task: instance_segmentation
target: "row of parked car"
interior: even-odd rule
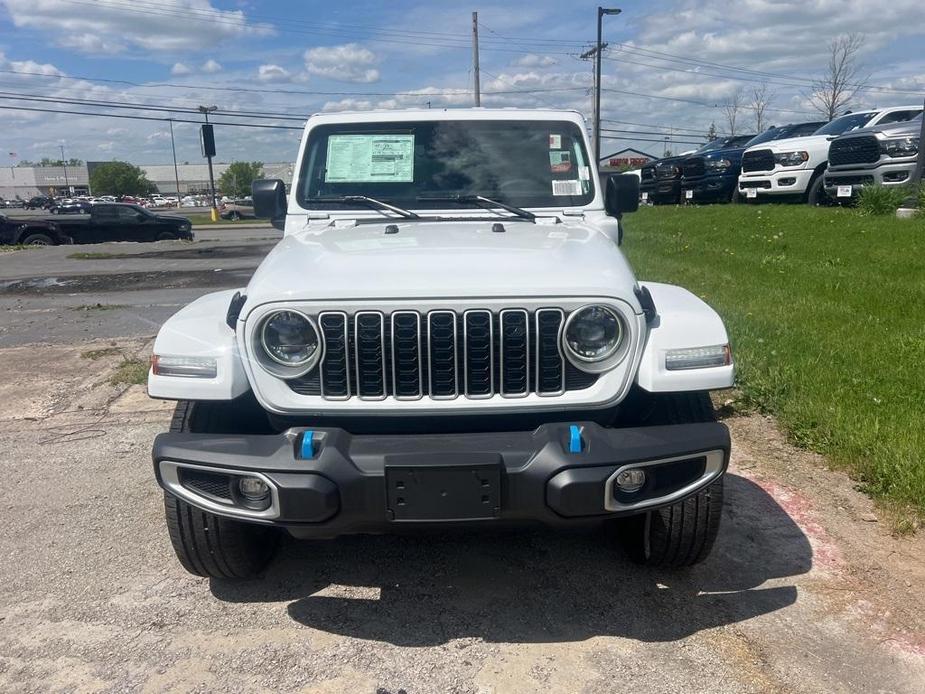
[[[828,122],[806,122],[771,128],[760,134],[718,138],[693,151],[655,161],[640,169],[642,201],[654,204],[704,203],[762,199],[801,200],[816,205],[850,202],[865,185],[901,185],[910,180],[917,159],[923,106],[902,106],[852,112]]]

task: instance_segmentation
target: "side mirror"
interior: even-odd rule
[[[607,180],[605,191],[605,209],[608,215],[619,218],[624,214],[637,211],[639,204],[639,195],[640,181],[634,174],[618,174],[610,176]]]
[[[276,220],[284,219],[287,213],[287,205],[285,185],[281,179],[263,179],[252,182],[252,195],[254,207],[254,213],[257,218]]]

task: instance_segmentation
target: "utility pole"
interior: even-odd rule
[[[177,194],[177,207],[180,208],[180,188],[177,162],[175,145],[173,124],[173,120],[169,119],[169,123],[171,139],[172,151],[175,174],[175,178]]]
[[[601,85],[602,41],[602,20],[605,15],[617,15],[621,13],[621,9],[597,7],[597,35],[596,48],[594,117],[594,149],[595,161],[594,166],[598,168],[600,160],[600,107]]]
[[[600,132],[593,118],[598,90],[597,61],[592,64],[592,80],[591,101],[592,123],[592,141],[596,140],[597,136]],[[589,60],[595,58],[599,51],[597,47],[593,47],[581,54],[578,59],[585,60]],[[605,42],[600,45],[601,51],[607,48],[609,44]]]
[[[215,152],[214,141],[214,137],[211,138],[211,142],[207,143],[205,133],[208,129],[211,136],[211,127],[204,128],[202,137],[203,153],[207,159],[210,185],[211,199],[210,205],[211,211],[211,218],[213,222],[217,222],[219,218],[216,202],[216,197],[212,158]],[[217,110],[218,106],[204,106],[200,105],[198,109],[204,116],[207,127],[209,125],[208,114]]]
[[[473,71],[474,79],[473,83],[474,93],[474,104],[477,108],[481,105],[480,96],[480,78],[479,57],[478,34],[478,13],[474,11],[472,14],[473,50]]]
[[[66,188],[69,196],[70,194],[70,189],[67,168],[67,161],[65,160],[65,156],[64,145],[60,143],[61,159],[64,170],[64,173]]]

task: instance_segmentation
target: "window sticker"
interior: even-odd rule
[[[554,196],[578,196],[582,195],[582,186],[580,180],[552,180],[552,192]]]
[[[550,150],[549,155],[551,171],[554,172],[568,172],[571,168],[570,152],[566,150]]]
[[[549,134],[549,149],[561,149],[561,144],[562,136],[559,134]]]
[[[361,182],[413,182],[414,134],[353,134],[351,135],[331,135],[328,139],[325,179],[327,183]]]

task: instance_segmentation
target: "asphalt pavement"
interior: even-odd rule
[[[196,229],[194,242],[166,241],[151,243],[116,243],[46,247],[0,252],[0,347],[34,343],[69,343],[77,339],[152,336],[167,318],[195,298],[211,291],[245,286],[257,265],[282,236],[281,232],[262,224]]]

